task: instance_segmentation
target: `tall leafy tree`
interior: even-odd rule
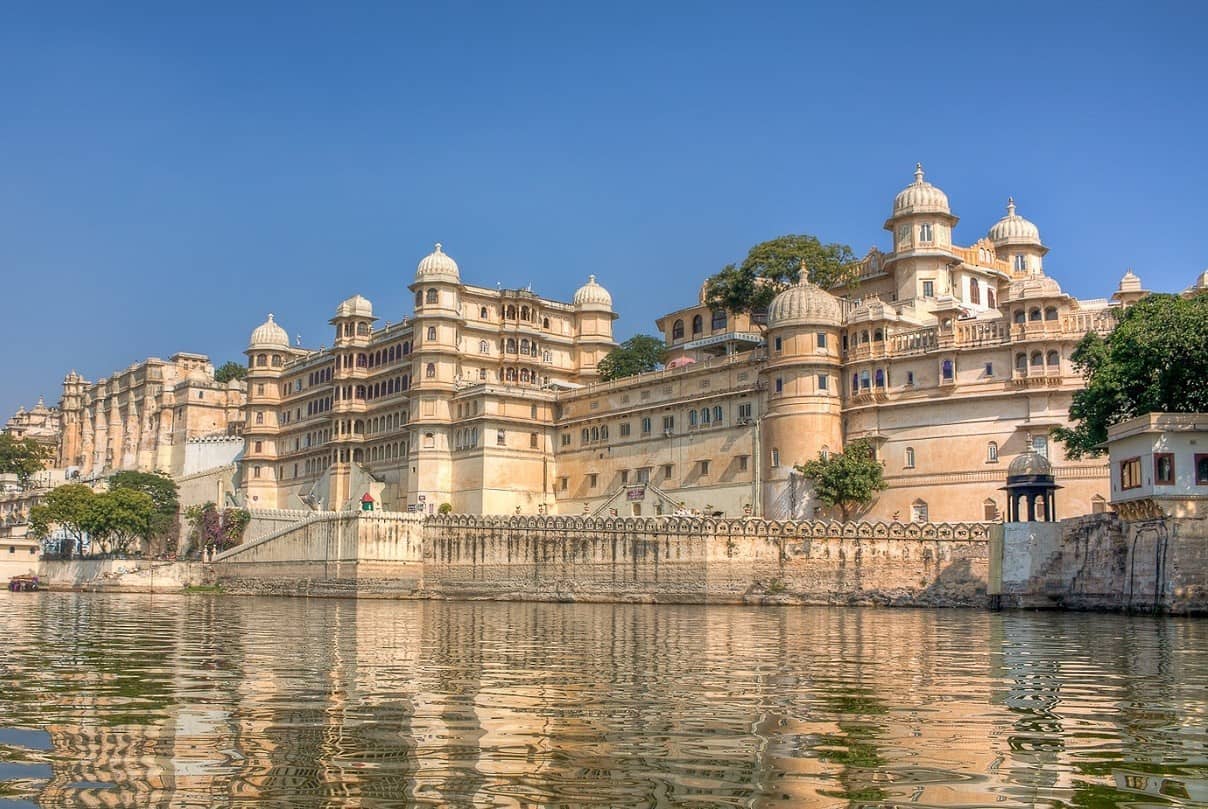
[[[55,488],[47,493],[40,504],[30,509],[30,532],[37,538],[46,539],[56,525],[67,535],[67,547],[59,548],[62,555],[69,557],[83,545],[83,541],[91,532],[94,514],[93,505],[97,495],[85,484],[69,484]]]
[[[1101,456],[1110,425],[1151,412],[1208,412],[1208,295],[1185,298],[1175,295],[1155,293],[1124,309],[1116,328],[1105,337],[1088,332],[1071,356],[1087,382],[1085,388],[1075,392],[1069,413],[1073,426],[1053,430],[1054,436],[1063,443],[1068,457]]]
[[[173,550],[179,529],[178,517],[179,507],[178,487],[171,477],[160,472],[150,473],[131,471],[117,472],[109,478],[109,487],[111,491],[126,489],[146,493],[155,505],[149,530],[149,537],[162,542],[163,546]]]
[[[27,486],[33,474],[45,468],[45,463],[53,457],[53,450],[27,437],[19,439],[6,432],[0,432],[0,473],[15,474],[22,486]]]
[[[811,281],[824,288],[853,281],[858,273],[859,265],[850,247],[839,243],[823,243],[813,235],[785,235],[756,245],[750,249],[746,258],[738,265],[728,264],[706,281],[706,302],[714,308],[736,313],[758,313],[766,310],[773,298],[788,286],[797,282],[802,266],[808,268]]]
[[[156,513],[156,506],[151,496],[144,492],[126,488],[118,488],[96,495],[91,504],[88,525],[93,538],[106,553],[126,553],[149,537],[152,520]]]
[[[814,493],[826,506],[839,509],[843,520],[847,520],[856,512],[871,503],[877,492],[887,488],[881,463],[875,459],[870,445],[863,441],[857,441],[848,445],[842,453],[819,454],[818,458],[795,467],[804,477],[813,483]]]
[[[638,334],[623,342],[599,363],[598,368],[602,381],[609,381],[655,370],[664,363],[667,351],[662,339],[650,335]]]
[[[215,382],[225,383],[233,379],[243,380],[247,374],[247,369],[243,364],[231,361],[228,361],[216,369],[215,374]]]

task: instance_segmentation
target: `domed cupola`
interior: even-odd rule
[[[895,197],[893,208],[893,217],[912,214],[927,213],[951,214],[948,197],[941,189],[925,181],[922,165],[918,163],[914,174],[915,180]]]
[[[842,324],[842,312],[838,299],[810,281],[808,277],[808,271],[803,267],[800,273],[798,283],[777,295],[769,305],[767,323],[769,329],[794,325],[818,325],[837,326]]]
[[[355,317],[373,318],[373,311],[371,301],[358,294],[340,303],[336,311],[336,318]]]
[[[249,348],[289,348],[289,336],[285,329],[275,322],[273,314],[269,313],[266,321],[255,329],[252,333],[249,340]]]
[[[600,308],[611,310],[612,306],[612,298],[609,292],[602,286],[597,283],[595,275],[589,275],[588,281],[576,291],[573,297],[573,304],[579,308]]]
[[[1013,198],[1009,198],[1006,215],[993,225],[988,233],[988,239],[993,242],[996,248],[1011,245],[1025,245],[1042,246],[1039,231],[1036,225],[1022,216],[1017,215]]]
[[[443,252],[441,243],[436,243],[434,251],[422,259],[418,264],[415,281],[417,282],[440,281],[452,283],[460,283],[459,269],[457,263],[448,255]]]

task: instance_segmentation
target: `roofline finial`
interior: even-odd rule
[[[921,162],[917,162],[915,172],[914,171],[915,182],[920,184],[923,182],[924,174],[923,168]]]
[[[1016,207],[1014,201],[1013,196],[1009,196],[1008,200],[1007,211],[1007,216],[1016,216]]]

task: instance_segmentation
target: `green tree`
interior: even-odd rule
[[[153,501],[155,508],[149,531],[149,539],[160,544],[165,550],[174,551],[177,543],[179,528],[178,516],[179,512],[178,487],[171,477],[160,472],[148,473],[133,471],[117,472],[109,478],[109,490],[127,489],[146,493]]]
[[[149,537],[151,524],[156,512],[156,507],[152,497],[145,492],[127,488],[116,488],[95,496],[91,504],[88,526],[93,539],[105,553],[127,553],[136,545]]]
[[[887,488],[883,475],[883,465],[875,459],[870,445],[864,441],[857,441],[848,445],[842,453],[820,454],[818,458],[795,467],[802,475],[813,483],[815,495],[828,507],[838,507],[845,522],[852,514],[872,501],[876,493]]]
[[[216,369],[214,377],[216,382],[225,383],[233,379],[241,380],[247,377],[247,368],[239,362],[228,361]]]
[[[1068,458],[1101,455],[1109,426],[1151,412],[1208,412],[1208,296],[1185,297],[1155,293],[1124,309],[1116,328],[1105,337],[1089,332],[1071,354],[1075,365],[1083,374],[1087,386],[1074,394],[1069,413],[1073,427],[1054,429],[1053,435],[1064,444]]]
[[[667,351],[662,339],[650,335],[638,334],[623,342],[598,364],[601,380],[609,381],[655,370],[664,363]]]
[[[797,282],[802,266],[808,268],[810,280],[824,288],[854,281],[860,265],[849,246],[837,243],[823,244],[817,237],[810,235],[786,235],[754,245],[740,265],[729,264],[706,280],[706,303],[712,307],[735,313],[757,313],[765,311],[773,298],[787,287]]]
[[[63,557],[71,557],[77,548],[82,548],[83,541],[90,533],[94,514],[92,507],[97,495],[85,484],[68,484],[56,488],[47,493],[40,504],[30,508],[30,531],[36,538],[45,539],[50,535],[52,527],[59,526],[67,536],[66,546],[59,549]]]
[[[53,451],[48,447],[38,443],[31,438],[18,439],[4,431],[0,436],[0,473],[15,474],[22,486],[27,486],[33,474],[45,468],[45,463],[53,457]]]

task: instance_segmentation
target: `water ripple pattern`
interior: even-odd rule
[[[859,609],[364,601],[0,592],[0,807],[953,807],[1208,807],[1208,621],[1094,615]]]

